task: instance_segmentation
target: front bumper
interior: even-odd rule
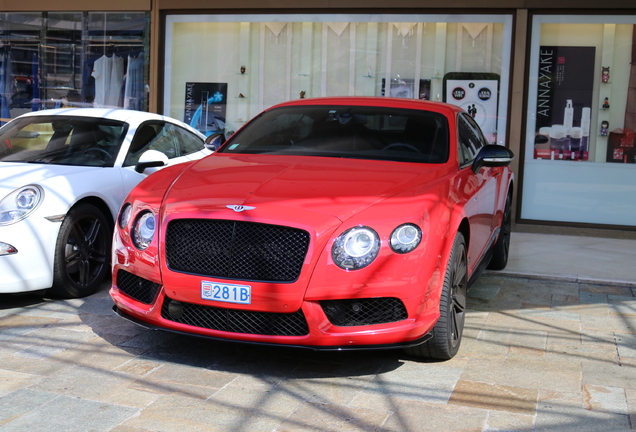
[[[110,291],[115,304],[114,310],[122,317],[150,329],[158,329],[222,340],[231,340],[257,344],[302,347],[318,350],[381,349],[410,347],[421,344],[430,338],[430,332],[439,317],[439,307],[434,301],[422,302],[422,298],[400,299],[406,311],[404,316],[394,321],[365,325],[334,325],[327,316],[320,301],[303,301],[300,310],[287,313],[273,313],[244,310],[239,307],[213,304],[207,305],[182,303],[169,298],[161,285],[156,287],[156,294],[144,301],[139,301],[124,293],[114,284]],[[176,319],[169,311],[172,303],[191,306],[196,310],[190,309],[185,313],[192,314],[211,313],[198,323],[206,320],[214,325],[193,325],[192,321]],[[201,307],[215,310],[202,312]]]
[[[16,293],[33,291],[50,288],[53,281],[53,269],[55,245],[60,225],[56,222],[51,222],[43,218],[29,218],[12,225],[0,227],[0,241],[14,246],[19,252],[13,254],[0,256],[0,293]]]
[[[364,350],[378,350],[401,349],[420,345],[432,338],[432,333],[428,332],[423,336],[413,341],[382,344],[360,345],[320,346],[316,345],[284,344],[286,347],[308,349],[316,351],[341,351]],[[112,309],[119,316],[135,324],[147,329],[164,331],[186,335],[193,335],[191,332],[174,329],[151,324],[140,320],[114,305]],[[195,336],[199,336],[208,339],[223,341],[237,342],[268,346],[279,346],[283,344],[279,343],[260,341],[242,341],[209,335],[195,334]]]

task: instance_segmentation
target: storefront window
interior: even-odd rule
[[[529,220],[583,223],[624,226],[636,226],[636,153],[634,149],[634,140],[636,101],[636,57],[634,50],[636,16],[537,16],[533,18],[530,63],[522,204],[521,218]]]
[[[0,125],[16,116],[13,111],[21,112],[25,106],[31,107],[31,102],[33,98],[33,78],[37,73],[37,68],[39,45],[43,23],[42,13],[0,13]],[[36,65],[34,70],[34,60]]]
[[[83,15],[80,11],[73,13],[47,13],[44,29],[44,43],[40,46],[41,64],[41,70],[39,86],[41,100],[40,109],[62,105],[60,101],[71,100],[65,106],[73,102],[79,102],[79,96],[81,88],[81,59],[83,55],[82,32]],[[28,106],[29,111],[32,106]]]
[[[209,135],[221,131],[229,134],[259,112],[277,103],[293,99],[327,96],[390,96],[451,102],[464,107],[481,126],[488,140],[494,143],[505,144],[512,18],[508,15],[331,15],[167,15],[164,96],[164,113],[183,120]]]
[[[90,12],[88,16],[87,31],[88,35],[85,39],[85,49],[82,100],[97,106],[114,106],[145,111],[148,105],[146,86],[148,82],[148,69],[149,17],[147,13],[114,13],[116,12],[104,13]],[[87,73],[90,68],[91,73]]]
[[[38,13],[0,13],[0,20],[0,119],[1,124],[26,112],[56,107],[107,106],[144,110],[148,108],[147,92],[148,74],[149,14],[145,12],[42,12]]]

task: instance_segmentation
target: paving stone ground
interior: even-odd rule
[[[490,273],[482,277],[471,291],[464,339],[458,355],[449,362],[421,362],[399,351],[327,353],[272,347],[257,347],[145,330],[112,314],[107,283],[99,293],[85,299],[56,300],[35,296],[0,296],[0,431],[136,432],[351,431],[419,432],[424,431],[615,432],[636,431],[636,287],[503,277]]]

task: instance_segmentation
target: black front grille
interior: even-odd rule
[[[309,246],[309,233],[299,229],[281,226],[239,221],[199,219],[178,219],[170,222],[167,229],[165,242],[167,262],[170,269],[174,271],[222,278],[276,282],[292,282],[298,278]]]
[[[157,293],[160,285],[149,280],[145,279],[123,270],[119,270],[117,273],[117,287],[128,296],[136,300],[146,304],[151,304]]]
[[[378,324],[400,321],[407,318],[407,313],[404,305],[398,298],[364,298],[362,299],[330,300],[322,301],[320,303],[330,322],[337,326],[354,326]]]
[[[273,313],[236,310],[188,303],[176,301],[166,297],[161,312],[163,318],[172,321],[201,328],[237,333],[277,336],[303,336],[308,334],[308,327],[302,310],[292,313]]]

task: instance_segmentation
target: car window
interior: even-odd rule
[[[129,166],[134,165],[138,162],[141,155],[148,150],[155,150],[162,153],[171,159],[198,151],[204,149],[204,141],[195,135],[176,125],[166,122],[146,122],[139,127],[134,136],[123,166]]]
[[[439,113],[424,110],[358,106],[295,106],[277,108],[267,111],[253,120],[235,135],[220,149],[220,153],[245,153],[300,154],[306,156],[339,157],[427,163],[444,163],[448,158],[449,151],[448,124],[446,117]]]
[[[458,116],[458,140],[460,160],[460,165],[463,166],[472,163],[480,149],[486,144],[480,129],[473,119],[461,112]]]
[[[178,156],[177,147],[175,144],[174,134],[168,133],[167,124],[163,122],[148,122],[141,125],[137,130],[133,138],[124,163],[124,166],[134,165],[138,162],[141,155],[146,151],[151,149],[161,152],[170,159]]]
[[[170,125],[173,129],[177,139],[177,143],[179,150],[179,154],[182,156],[190,154],[205,149],[204,142],[201,138],[194,134],[178,126]]]
[[[0,160],[4,162],[28,162],[33,163],[104,167],[113,166],[127,130],[127,124],[123,122],[97,118],[78,116],[56,116],[38,115],[14,120],[0,129]]]

